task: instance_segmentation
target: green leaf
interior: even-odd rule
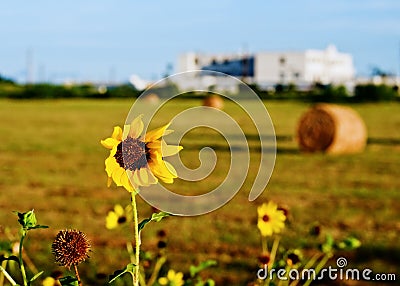
[[[145,225],[151,221],[151,218],[148,218],[143,220],[138,224],[138,228],[140,232],[144,227]]]
[[[161,212],[157,213],[153,213],[151,219],[153,221],[158,222],[162,220],[164,218],[170,216],[170,214],[165,212]]]
[[[190,275],[192,278],[198,274],[200,272],[209,267],[217,265],[217,262],[214,260],[207,260],[203,262],[202,262],[197,266],[191,265],[189,271],[190,271]]]
[[[215,281],[211,279],[207,279],[206,284],[206,285],[211,286],[215,286]]]
[[[147,223],[152,222],[150,221],[158,222],[162,220],[164,218],[170,216],[170,214],[165,212],[161,212],[157,213],[153,213],[151,217],[145,219],[138,224],[139,231],[141,231]]]
[[[131,273],[129,274],[134,275],[134,270],[136,266],[135,264],[131,263],[127,265],[125,269],[115,271],[112,275],[110,275],[109,279],[109,283],[111,283],[115,281],[118,278],[126,273]]]
[[[39,225],[37,224],[37,220],[35,215],[34,210],[29,211],[24,213],[16,212],[17,211],[13,212],[16,213],[18,217],[18,221],[24,230],[27,230],[41,228],[48,228],[48,226]]]
[[[336,246],[340,249],[348,250],[352,250],[357,248],[361,246],[361,242],[357,239],[353,237],[350,237],[346,238]]]
[[[78,281],[75,277],[69,276],[65,276],[67,277],[63,277],[59,279],[60,282],[62,286],[79,286]]]
[[[332,236],[328,234],[327,236],[326,234],[326,238],[325,242],[321,245],[321,251],[324,253],[330,253],[333,249],[334,244],[334,240]]]
[[[8,257],[6,257],[3,255],[1,255],[0,258],[0,263],[4,261],[14,261],[18,263],[19,263],[19,259],[18,257],[13,255]]]
[[[215,286],[215,281],[211,279],[207,279],[206,281],[201,280],[197,282],[196,282],[195,286]]]
[[[0,251],[10,253],[12,252],[12,246],[11,242],[7,241],[0,241]]]
[[[44,271],[42,271],[33,276],[30,280],[30,282],[32,282],[38,278],[41,274],[43,274]]]
[[[16,213],[18,217],[18,221],[23,228],[26,229],[36,226],[37,222],[37,220],[33,210],[23,213],[17,212],[14,213]]]

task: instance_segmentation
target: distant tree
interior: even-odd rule
[[[385,71],[378,67],[374,67],[373,69],[372,67],[371,75],[374,76],[378,76],[384,78],[391,76],[393,76],[393,73],[386,71]]]
[[[353,99],[356,101],[366,102],[371,101],[379,101],[383,100],[384,101],[395,100],[397,95],[397,93],[396,89],[390,86],[382,84],[380,85],[368,84],[364,84],[366,85],[357,85],[355,89],[355,93]]]
[[[15,81],[10,78],[4,77],[4,76],[0,74],[0,83],[6,83],[15,84]]]
[[[139,93],[132,85],[128,84],[123,84],[125,85],[121,85],[113,87],[108,87],[105,95],[106,97],[119,98],[133,98],[138,97]]]

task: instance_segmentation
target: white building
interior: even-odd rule
[[[244,79],[248,82],[257,84],[263,87],[275,86],[277,84],[294,84],[298,86],[308,86],[316,82],[324,84],[343,84],[347,85],[354,80],[355,72],[352,55],[338,52],[335,46],[331,45],[324,50],[316,50],[310,49],[303,51],[274,51],[260,52],[249,55],[185,53],[179,56],[178,61],[177,71],[182,72],[190,70],[213,70],[221,72]]]

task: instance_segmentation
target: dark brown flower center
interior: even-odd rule
[[[118,144],[116,153],[114,156],[117,162],[120,166],[126,170],[134,171],[143,167],[147,166],[147,157],[148,151],[145,142],[140,140],[129,137],[123,141]]]
[[[298,255],[294,253],[290,253],[287,258],[288,258],[289,261],[290,259],[290,263],[295,264],[299,263],[300,261],[300,259]]]
[[[266,265],[270,262],[270,258],[269,254],[265,253],[263,254],[262,255],[258,257],[259,262],[264,265]]]
[[[125,223],[127,220],[128,219],[124,216],[120,216],[122,217],[119,217],[117,221],[119,225],[120,224]]]
[[[269,220],[269,216],[268,215],[264,215],[262,218],[262,219],[264,222],[268,222]]]

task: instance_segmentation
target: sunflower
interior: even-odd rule
[[[278,210],[278,205],[271,201],[267,204],[265,203],[258,207],[257,212],[258,210],[258,223],[257,225],[260,231],[262,236],[269,236],[275,233],[279,233],[284,227],[284,222],[286,218],[282,210]]]
[[[130,192],[134,192],[141,186],[147,186],[158,183],[158,179],[165,183],[172,183],[177,176],[175,169],[171,164],[164,160],[164,157],[175,155],[184,148],[180,146],[167,145],[162,137],[171,133],[173,130],[167,130],[170,124],[148,132],[143,136],[141,136],[144,126],[141,115],[134,119],[130,125],[125,125],[123,131],[120,127],[116,126],[111,136],[105,140],[101,140],[101,144],[106,148],[111,150],[109,156],[105,161],[106,170],[108,177],[108,187],[113,180],[117,186],[122,186]]]

